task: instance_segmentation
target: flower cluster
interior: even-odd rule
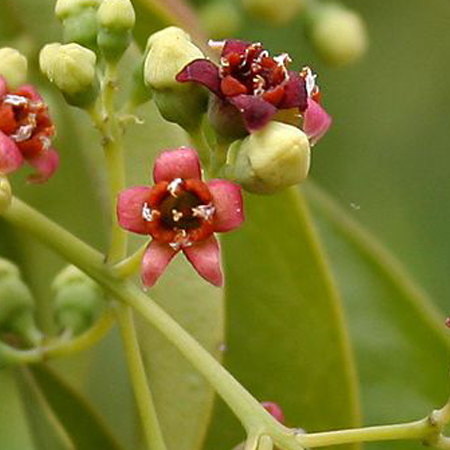
[[[212,233],[230,231],[240,226],[244,218],[243,212],[241,191],[240,187],[226,180],[214,179],[207,182],[202,181],[199,159],[196,150],[182,147],[176,150],[163,152],[156,160],[153,175],[155,184],[151,187],[142,186],[130,188],[121,193],[118,200],[117,212],[120,225],[127,230],[140,234],[149,235],[153,238],[144,255],[142,266],[142,278],[145,286],[152,286],[164,270],[167,265],[178,252],[182,251],[198,273],[209,282],[220,287],[223,282],[220,260],[219,243]]]
[[[51,139],[54,134],[55,130],[47,111],[47,106],[36,90],[31,85],[24,85],[13,91],[9,89],[4,78],[0,75],[0,173],[7,174],[16,171],[26,162],[34,167],[38,172],[28,177],[29,181],[37,183],[44,182],[52,175],[58,166],[59,161],[57,152],[51,146]]]

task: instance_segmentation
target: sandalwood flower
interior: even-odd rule
[[[151,187],[142,186],[126,189],[119,194],[117,210],[119,224],[124,228],[137,234],[148,234],[153,238],[146,250],[142,263],[142,279],[145,286],[153,286],[170,261],[181,250],[198,273],[213,285],[220,286],[224,283],[221,269],[219,244],[213,233],[230,231],[240,226],[244,218],[243,214],[241,190],[239,186],[223,179],[214,179],[207,182],[202,181],[198,152],[192,149],[182,147],[175,150],[164,151],[156,160],[153,174],[155,184]]]
[[[219,67],[207,59],[197,59],[187,64],[177,76],[177,82],[193,82],[202,84],[214,94],[209,110],[211,122],[218,132],[239,137],[259,130],[275,117],[279,110],[295,110],[296,115],[302,115],[314,133],[314,137],[317,141],[317,129],[322,130],[329,127],[330,119],[317,101],[318,88],[315,84],[315,77],[310,69],[306,68],[300,73],[288,69],[291,59],[287,53],[272,58],[260,43],[253,43],[237,40],[227,40],[220,43],[213,42],[212,45],[222,47]]]
[[[0,75],[0,174],[12,173],[18,169],[26,162],[34,167],[38,172],[27,177],[30,182],[39,183],[47,181],[53,174],[58,166],[59,160],[57,152],[51,146],[51,140],[55,130],[47,111],[47,106],[34,87],[27,85],[20,86],[17,90],[10,91],[4,78]]]

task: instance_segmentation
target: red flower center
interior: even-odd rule
[[[25,158],[36,156],[41,150],[49,148],[51,142],[50,138],[54,133],[54,128],[47,113],[47,106],[41,101],[31,99],[28,92],[19,91],[12,93],[7,93],[0,101],[0,130],[15,141]]]
[[[260,43],[253,43],[246,48],[244,52],[231,52],[222,57],[220,61],[221,90],[224,95],[230,97],[242,94],[261,96],[267,101],[275,105],[281,102],[284,96],[284,87],[289,79],[289,73],[287,67],[291,60],[286,53],[276,57],[271,57],[267,51],[265,51]]]
[[[149,197],[143,206],[142,216],[147,225],[148,232],[152,237],[160,242],[167,243],[177,250],[181,246],[188,246],[195,242],[208,238],[213,232],[213,220],[215,212],[215,208],[212,203],[212,196],[207,185],[198,179],[186,179],[176,178],[170,182],[164,181],[157,183],[151,190]]]

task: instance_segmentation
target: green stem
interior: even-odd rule
[[[148,245],[148,243],[143,244],[136,252],[125,259],[116,264],[114,267],[115,274],[120,278],[126,278],[132,275],[139,270],[142,260],[143,256]]]
[[[131,308],[120,305],[117,316],[120,327],[128,365],[130,369],[130,373],[137,403],[148,447],[154,450],[166,450],[166,447],[159,423],[151,392],[148,386],[146,373],[139,349],[139,345],[133,320]]]
[[[42,359],[42,352],[39,348],[28,350],[19,350],[12,347],[0,341],[0,369],[6,366],[11,365],[26,364],[40,362]]]
[[[198,153],[203,167],[208,168],[212,171],[216,163],[214,154],[211,149],[207,141],[201,125],[197,130],[190,130],[188,134],[192,146],[196,149]]]
[[[449,449],[448,440],[440,434],[444,426],[450,419],[450,407],[449,403],[426,419],[408,423],[320,433],[300,434],[281,425],[240,385],[232,375],[228,372],[191,336],[187,332],[151,299],[142,292],[131,282],[117,278],[111,268],[103,264],[102,255],[91,248],[74,236],[19,200],[14,198],[11,205],[4,214],[5,219],[42,241],[93,278],[116,298],[131,306],[164,335],[210,383],[238,417],[251,436],[269,435],[276,446],[289,450],[300,450],[307,447],[318,447],[368,441],[411,439],[419,439],[443,449]]]

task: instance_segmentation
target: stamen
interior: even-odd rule
[[[51,142],[51,140],[46,136],[42,135],[38,137],[40,138],[39,139],[42,144],[42,148],[43,150],[47,150],[50,148]]]
[[[284,53],[283,53],[279,55],[272,58],[277,62],[277,64],[280,66],[286,67],[287,65],[288,64],[292,62],[292,60],[289,55],[290,54]]]
[[[313,71],[307,66],[305,66],[300,73],[302,77],[303,77],[305,81],[305,85],[308,97],[310,97],[317,92],[317,88],[316,81],[317,75],[313,73]]]
[[[20,126],[14,134],[10,135],[10,136],[14,141],[19,143],[28,140],[32,136],[35,126],[32,124],[28,124],[26,125]]]
[[[172,209],[171,211],[173,220],[175,222],[177,222],[181,220],[184,214],[176,209]]]
[[[225,40],[218,41],[216,40],[211,39],[209,40],[208,41],[208,45],[211,49],[216,50],[220,52],[222,52],[226,42]]]
[[[146,202],[145,202],[142,209],[142,217],[145,221],[149,222],[153,221],[153,212]]]
[[[15,106],[19,106],[28,104],[29,100],[26,97],[12,94],[9,94],[5,96],[4,103],[9,104]]]
[[[172,197],[177,197],[177,192],[182,184],[183,184],[183,179],[179,178],[175,178],[169,183],[167,187],[167,191],[169,192]]]
[[[215,213],[215,207],[211,204],[207,204],[209,205],[199,205],[193,208],[192,209],[192,213],[194,217],[198,217],[203,219],[206,221],[211,222]]]
[[[192,243],[189,239],[186,230],[182,229],[180,229],[177,233],[177,234],[173,242],[170,242],[169,245],[173,250],[177,251],[182,247],[188,247],[192,245]]]

